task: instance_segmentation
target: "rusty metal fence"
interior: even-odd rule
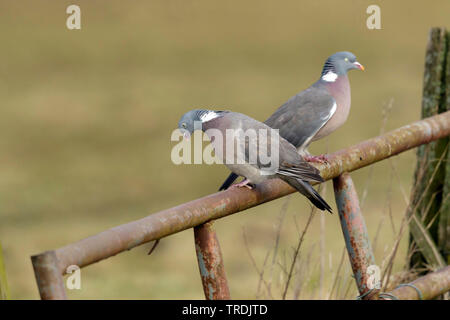
[[[69,266],[76,265],[81,268],[153,240],[157,240],[187,229],[194,228],[195,246],[201,278],[206,299],[230,299],[229,291],[219,242],[213,226],[213,221],[295,192],[290,186],[278,179],[265,182],[252,191],[245,188],[223,191],[162,211],[150,215],[141,219],[108,230],[60,248],[32,256],[32,262],[41,299],[67,299],[63,276]],[[362,299],[396,299],[424,299],[434,297],[450,290],[450,266],[446,267],[408,284],[402,286],[389,293],[380,294],[378,289],[374,290],[368,287],[368,267],[375,264],[374,258],[357,195],[349,172],[365,167],[408,150],[450,135],[450,111],[443,113],[413,123],[331,154],[328,163],[316,165],[325,180],[333,179],[334,190],[342,229],[356,283]]]
[[[349,173],[414,148],[437,141],[448,146],[450,131],[450,35],[445,29],[433,28],[430,33],[427,49],[424,83],[423,114],[427,118],[413,123],[331,154],[328,163],[316,165],[325,181],[333,179],[335,197],[344,238],[352,268],[361,299],[431,299],[450,291],[450,266],[446,266],[425,227],[412,209],[410,228],[412,236],[434,271],[410,283],[400,285],[391,292],[380,292],[379,288],[370,286],[370,266],[376,265],[363,216],[361,212],[356,191]],[[296,191],[279,179],[267,181],[251,191],[245,188],[228,190],[210,195],[166,210],[155,213],[143,218],[108,230],[63,247],[32,256],[32,262],[41,299],[67,299],[63,277],[68,267],[75,265],[81,268],[148,242],[160,239],[190,228],[194,230],[195,247],[201,279],[206,299],[231,299],[226,277],[224,265],[218,238],[214,229],[213,221],[224,217],[290,194]],[[443,227],[448,235],[450,206],[444,203],[444,212],[440,213],[444,219]],[[445,150],[448,181],[444,193],[450,193],[450,151]],[[419,194],[416,190],[412,203],[417,204],[416,200],[428,192],[421,182]],[[442,236],[444,244],[448,246],[450,241]],[[432,179],[433,176],[425,176],[424,181]],[[419,149],[419,158],[423,157],[421,149]]]

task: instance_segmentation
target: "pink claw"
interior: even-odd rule
[[[249,183],[251,182],[247,179],[245,179],[239,183],[233,185],[230,187],[238,188],[245,187],[251,190],[253,189],[251,185]]]
[[[305,154],[304,159],[309,162],[327,163],[328,163],[328,156],[324,154],[322,155],[316,156],[306,155]]]

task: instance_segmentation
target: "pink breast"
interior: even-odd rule
[[[337,129],[344,124],[348,117],[350,110],[351,101],[350,88],[349,81],[347,75],[343,76],[339,76],[335,82],[327,83],[327,88],[331,94],[335,99],[337,104],[337,108],[334,114],[330,120],[322,127],[312,140],[314,141],[326,136],[333,132]]]

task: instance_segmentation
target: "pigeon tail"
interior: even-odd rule
[[[326,210],[332,214],[332,209],[328,204],[312,186],[306,181],[297,178],[289,177],[280,177],[299,192],[308,198],[312,204],[322,211]]]
[[[323,178],[320,175],[320,171],[316,168],[307,162],[302,162],[298,164],[291,164],[283,162],[280,166],[276,173],[281,176],[291,177],[303,180],[318,182],[324,182]]]
[[[237,174],[233,173],[231,173],[221,186],[219,189],[219,191],[225,190],[229,188],[234,181],[239,177]]]

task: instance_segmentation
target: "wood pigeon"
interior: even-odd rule
[[[308,181],[324,182],[317,169],[304,160],[293,145],[279,135],[277,130],[274,130],[265,124],[242,114],[229,111],[217,111],[198,109],[190,111],[183,115],[178,124],[178,128],[182,131],[185,138],[189,138],[194,131],[198,129],[204,131],[210,138],[216,156],[234,173],[246,178],[239,186],[245,186],[251,189],[250,184],[260,183],[268,179],[279,178],[283,180],[309,199],[317,208],[331,212],[331,208],[310,184]],[[275,161],[273,157],[268,161],[262,157],[267,157],[270,149],[270,156],[278,156]],[[232,152],[228,152],[231,146]]]
[[[357,60],[353,53],[344,51],[333,54],[326,61],[322,70],[320,79],[305,90],[292,97],[284,104],[275,111],[264,123],[273,128],[278,129],[281,136],[295,146],[307,161],[323,162],[326,161],[326,156],[311,156],[306,149],[311,142],[322,138],[328,135],[337,129],[346,121],[349,114],[351,101],[350,92],[350,86],[347,74],[348,71],[354,69],[364,70],[364,68]],[[224,190],[228,188],[238,176],[232,173],[222,185],[219,190]]]

